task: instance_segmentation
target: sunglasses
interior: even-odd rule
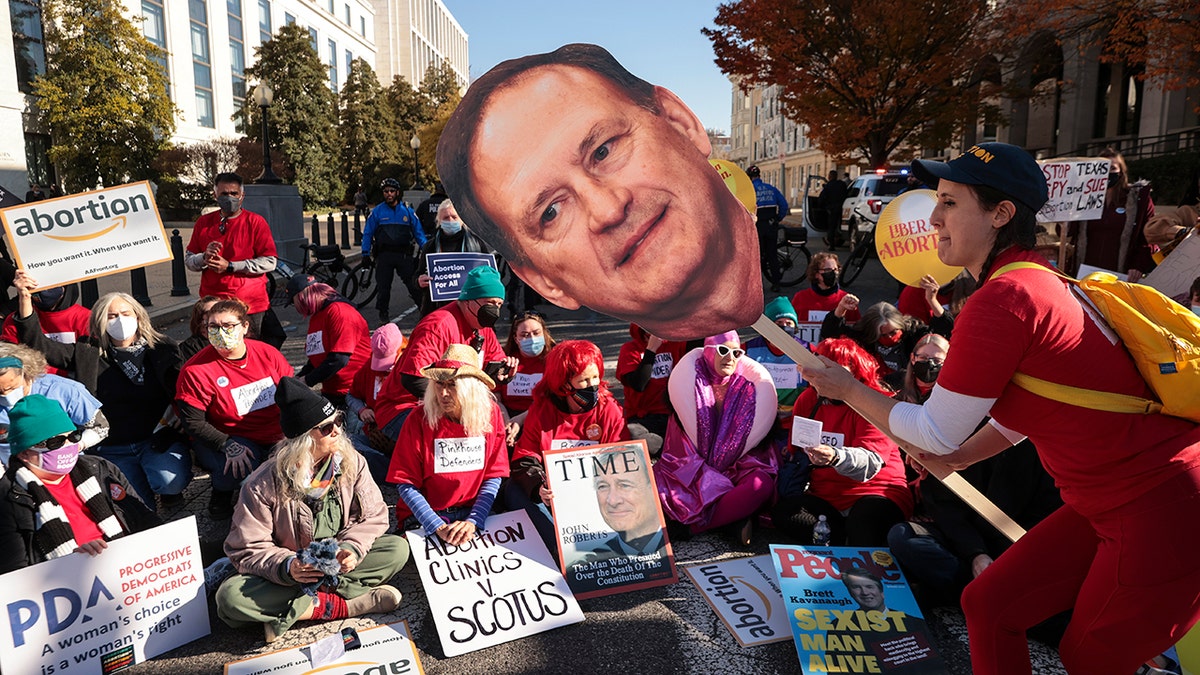
[[[76,443],[80,441],[82,437],[82,432],[77,430],[64,435],[60,435],[52,437],[38,444],[31,446],[34,449],[57,450],[67,443]]]
[[[336,427],[342,426],[344,422],[344,415],[342,412],[338,412],[334,417],[332,421],[326,423],[315,427],[322,437],[330,435]]]
[[[714,346],[718,355],[723,358],[732,355],[734,359],[740,358],[745,354],[745,350],[740,348],[732,348],[722,344]]]

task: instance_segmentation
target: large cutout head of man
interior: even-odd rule
[[[658,496],[650,480],[648,468],[642,461],[642,455],[625,450],[599,455],[597,464],[612,467],[619,470],[596,473],[594,484],[598,506],[605,523],[625,541],[630,542],[659,531],[661,527],[657,507]]]
[[[570,310],[582,305],[634,323],[665,339],[690,339],[751,324],[761,314],[762,285],[754,220],[706,159],[712,148],[702,123],[675,94],[631,75],[606,50],[594,45],[570,44],[551,52],[503,62],[472,84],[442,133],[437,154],[438,171],[465,222],[509,261],[519,276],[550,302]]]

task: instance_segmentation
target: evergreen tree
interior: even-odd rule
[[[385,122],[387,111],[382,89],[373,70],[367,61],[357,58],[352,61],[341,92],[340,101],[341,176],[350,193],[359,185],[374,182],[375,173],[385,157],[386,145],[393,136],[388,131]]]
[[[50,129],[52,140],[49,154],[68,193],[155,177],[151,166],[174,132],[176,111],[167,94],[167,77],[157,60],[162,51],[143,37],[141,30],[122,15],[119,5],[108,0],[45,0],[41,3],[46,50],[46,73],[32,84],[43,123]]]

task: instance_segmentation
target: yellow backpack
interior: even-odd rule
[[[1015,269],[1039,269],[1058,276],[1077,286],[1092,306],[1124,343],[1143,377],[1160,400],[1155,401],[1129,395],[1083,389],[1050,382],[1021,373],[1014,374],[1012,381],[1022,388],[1048,399],[1098,410],[1126,413],[1161,413],[1200,422],[1200,317],[1149,286],[1122,282],[1111,274],[1096,272],[1079,281],[1033,262],[1014,262],[1001,267],[988,278],[993,278]]]

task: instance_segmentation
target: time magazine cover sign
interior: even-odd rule
[[[922,614],[895,559],[885,548],[815,547],[771,545],[771,555],[791,622],[791,627],[803,673],[883,673],[889,675],[932,675],[948,673],[946,664],[936,651]]]
[[[548,486],[553,493],[552,508],[563,575],[577,598],[586,598],[674,583],[678,578],[645,442],[636,441],[551,450],[544,453]]]

